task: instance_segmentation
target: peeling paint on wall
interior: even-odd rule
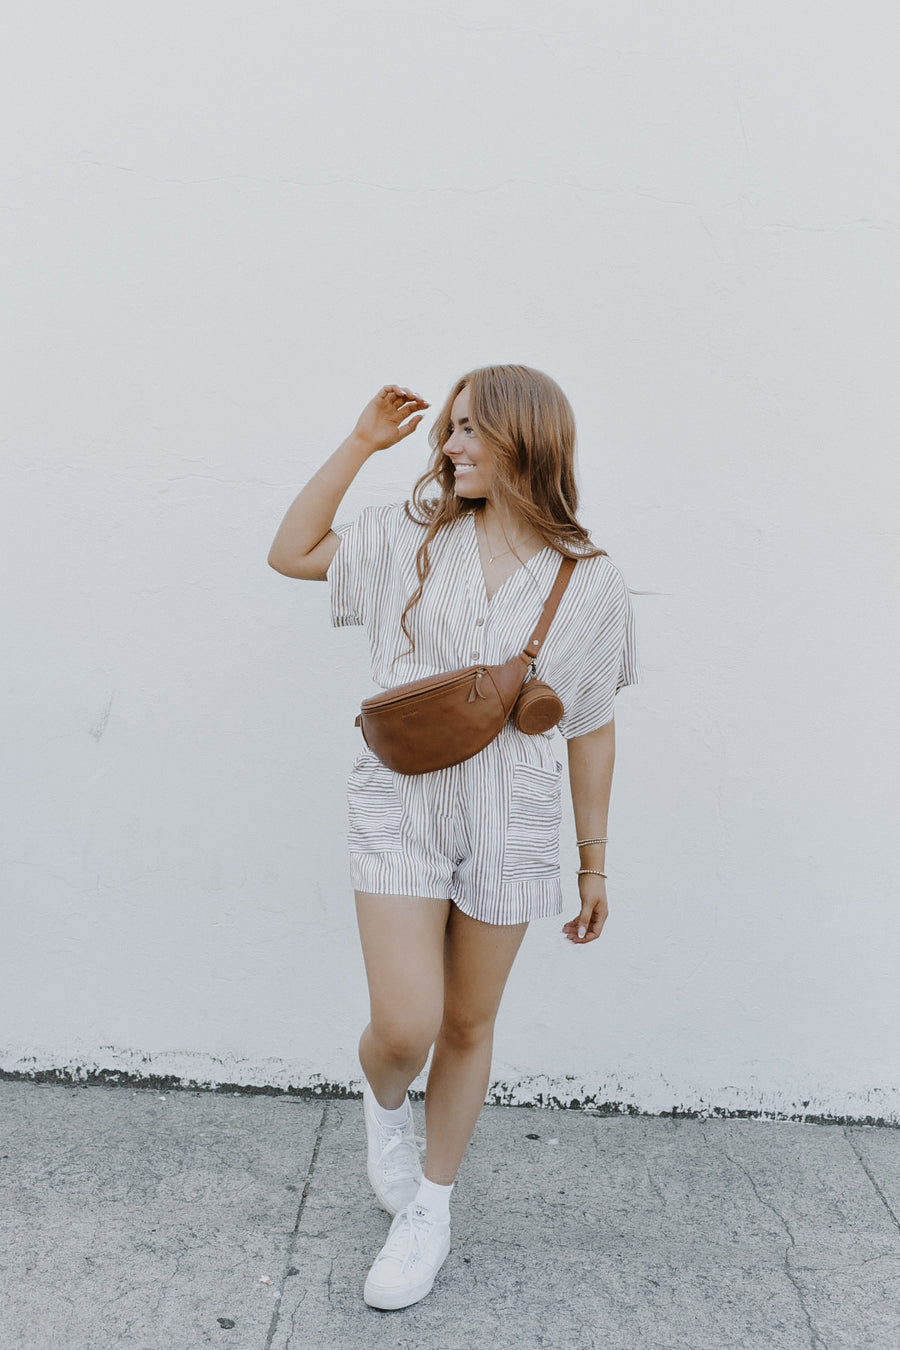
[[[111,693],[108,697],[104,706],[98,717],[93,721],[89,728],[89,733],[94,740],[98,742],[101,740],[106,730],[110,717],[114,699],[114,694]]]
[[[362,1095],[362,1079],[334,1081],[316,1073],[298,1075],[285,1065],[267,1064],[265,1074],[248,1062],[191,1055],[152,1056],[110,1048],[106,1059],[40,1066],[33,1057],[23,1057],[14,1063],[0,1061],[0,1079],[88,1086],[125,1086],[163,1091],[198,1090],[226,1093],[297,1096],[303,1098],[356,1098]],[[900,1098],[875,1089],[858,1098],[847,1112],[830,1111],[825,1100],[811,1098],[801,1102],[761,1096],[755,1104],[718,1103],[698,1097],[651,1110],[626,1097],[614,1095],[617,1084],[607,1084],[592,1090],[574,1077],[556,1079],[540,1076],[515,1082],[491,1081],[486,1098],[487,1104],[579,1111],[602,1116],[644,1115],[691,1119],[736,1119],[889,1126],[900,1127]],[[166,1071],[177,1064],[182,1072]]]

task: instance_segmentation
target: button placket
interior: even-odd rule
[[[475,632],[472,639],[473,644],[469,659],[474,662],[481,659],[481,652],[480,648],[483,638],[483,634],[476,630],[483,629],[485,621],[484,616],[478,616],[474,622]]]

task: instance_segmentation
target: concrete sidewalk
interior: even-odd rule
[[[190,1350],[209,1345],[235,1350],[349,1350],[364,1347],[452,1350],[596,1347],[606,1350],[776,1350],[818,1346],[825,1350],[898,1350],[900,1340],[900,1130],[738,1121],[680,1121],[491,1107],[482,1115],[454,1197],[454,1246],[431,1296],[410,1310],[375,1313],[361,1301],[362,1283],[389,1225],[366,1186],[361,1102],[106,1088],[76,1088],[0,1082],[0,1348],[7,1350]]]

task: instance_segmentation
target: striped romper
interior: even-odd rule
[[[562,913],[559,855],[562,768],[555,756],[552,732],[529,737],[508,722],[496,739],[469,761],[415,777],[396,774],[365,748],[356,759],[349,778],[349,844],[353,887],[360,892],[449,899],[472,918],[494,924],[513,924]],[[477,663],[500,664],[521,650],[532,632],[557,573],[561,556],[548,547],[520,567],[487,599],[472,510],[440,531],[430,548],[431,568],[421,599],[406,620],[416,640],[413,653],[400,627],[400,616],[417,585],[415,558],[424,531],[407,517],[402,504],[367,508],[353,523],[336,528],[341,541],[328,572],[334,626],[364,625],[370,645],[373,680],[384,689]],[[558,727],[566,739],[589,733],[612,721],[617,690],[639,679],[631,600],[620,573],[605,555],[579,560],[537,661],[537,677],[548,682],[559,695],[566,711]]]

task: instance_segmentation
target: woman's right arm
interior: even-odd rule
[[[415,430],[429,404],[403,387],[390,385],[384,387],[364,409],[351,435],[344,441],[295,498],[281,522],[268,556],[269,565],[286,576],[309,580],[324,580],[340,541],[331,528],[337,510],[350,485],[365,462],[375,453],[399,442]]]

